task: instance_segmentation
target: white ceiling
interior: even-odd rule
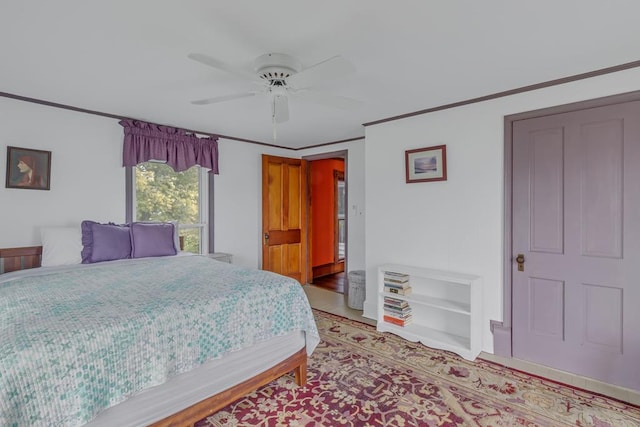
[[[266,97],[245,98],[206,106],[191,105],[191,100],[245,92],[250,88],[246,81],[186,58],[190,52],[202,53],[251,72],[254,58],[264,53],[277,52],[296,56],[305,68],[338,54],[347,59],[358,69],[354,74],[327,82],[323,87],[329,93],[363,100],[363,106],[350,112],[295,100],[290,100],[290,121],[278,126],[275,144],[295,148],[365,136],[363,123],[639,60],[640,38],[637,21],[640,14],[639,0],[439,0],[273,0],[269,1],[247,0],[103,0],[2,0],[0,7],[0,92],[205,132],[274,144],[270,108]]]

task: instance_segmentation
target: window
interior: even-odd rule
[[[179,226],[179,233],[185,251],[196,253],[204,253],[209,252],[208,240],[209,236],[209,183],[207,170],[196,166],[182,172],[175,172],[170,166],[163,163],[150,161],[138,165],[133,169],[135,173],[131,173],[132,177],[131,217],[138,221],[177,221]]]
[[[345,189],[344,172],[334,170],[335,196],[336,218],[336,239],[335,262],[344,260],[345,256],[345,224],[346,220],[345,211]]]

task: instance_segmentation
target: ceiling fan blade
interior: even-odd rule
[[[257,94],[254,92],[249,92],[251,93],[246,93],[230,95],[216,97],[198,100],[190,102],[195,105],[204,105],[222,102],[236,99],[254,96]]]
[[[272,103],[272,116],[275,123],[282,123],[288,121],[289,119],[288,99],[287,96],[281,95],[274,95]]]
[[[300,91],[293,94],[297,100],[310,102],[331,107],[338,108],[344,110],[352,110],[360,107],[363,103],[362,101],[352,98],[330,94],[318,91],[308,90]]]
[[[288,85],[298,89],[306,88],[337,77],[341,77],[350,73],[355,72],[355,67],[347,60],[340,56],[335,56],[303,70],[293,75],[286,79]]]
[[[187,57],[193,60],[212,67],[242,78],[248,80],[262,83],[260,79],[255,75],[234,67],[219,60],[214,58],[207,55],[195,53],[190,53]]]

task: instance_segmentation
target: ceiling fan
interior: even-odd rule
[[[280,53],[267,53],[256,58],[254,62],[254,74],[232,66],[212,57],[202,54],[192,53],[187,56],[193,60],[242,78],[253,84],[255,88],[246,92],[191,101],[196,105],[203,105],[229,101],[231,100],[259,95],[266,95],[271,97],[271,115],[275,133],[275,124],[286,122],[289,118],[289,96],[302,100],[342,109],[350,109],[355,108],[361,104],[360,100],[326,93],[312,87],[331,79],[344,76],[355,71],[354,66],[341,56],[335,56],[307,68],[303,69],[300,61],[292,56]]]

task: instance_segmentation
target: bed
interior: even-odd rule
[[[91,425],[95,426],[156,425],[190,425],[276,378],[293,371],[298,386],[306,383],[306,361],[320,339],[305,293],[298,282],[273,273],[227,264],[201,256],[176,256],[120,260],[84,265],[39,268],[43,247],[23,247],[0,251],[0,295],[0,425]]]

